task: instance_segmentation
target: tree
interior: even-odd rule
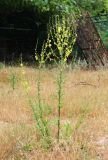
[[[33,4],[40,8],[41,10],[46,11],[50,11],[56,13],[61,12],[64,13],[62,12],[66,13],[69,13],[75,11],[76,8],[75,3],[76,3],[75,0],[37,0],[39,1],[35,0],[31,0]]]
[[[83,13],[83,11],[87,11],[91,13],[91,15],[96,15],[94,16],[107,12],[108,10],[108,0],[76,0],[76,2],[78,6],[81,10]]]

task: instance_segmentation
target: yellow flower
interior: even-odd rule
[[[20,66],[23,67],[23,63],[21,63]]]
[[[61,27],[58,27],[58,33],[60,33],[61,29]]]
[[[38,60],[38,56],[36,54],[35,59]]]
[[[49,44],[49,47],[51,47],[51,44]]]
[[[58,49],[61,53],[62,50],[62,47],[58,47]]]
[[[64,59],[64,62],[68,61],[67,60],[66,56]]]

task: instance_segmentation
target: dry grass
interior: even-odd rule
[[[21,84],[21,69],[17,67],[12,68],[8,67],[0,70],[0,142],[0,160],[25,160],[23,159],[31,160],[55,160],[53,159],[62,160],[60,159],[69,160],[96,160],[100,159],[107,160],[108,158],[108,94],[108,70],[88,71],[75,70],[71,71],[66,71],[65,76],[64,99],[64,106],[62,110],[62,123],[69,122],[74,129],[72,136],[68,143],[62,140],[59,145],[54,144],[50,151],[45,151],[41,149],[39,141],[39,137],[35,128],[35,123],[32,115],[32,111],[29,105],[27,97],[23,87]],[[56,91],[56,84],[55,80],[57,75],[57,70],[55,69],[50,70],[46,69],[42,73],[42,83],[43,83],[41,92],[45,103],[47,103],[51,106],[53,110],[53,114],[50,118],[56,117],[57,113],[56,104],[57,106]],[[26,77],[30,85],[30,96],[35,97],[37,92],[36,86],[37,70],[32,68],[25,68]],[[9,77],[10,77],[11,73],[15,74],[19,80],[15,87],[15,90],[12,90]],[[75,129],[75,127],[78,122],[82,114],[83,116],[83,122],[79,125],[80,127]],[[56,130],[57,129],[53,128],[54,135],[56,135]]]

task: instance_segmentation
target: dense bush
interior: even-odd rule
[[[38,39],[38,51],[41,52],[41,48],[43,43],[47,37],[47,25],[49,21],[50,17],[51,17],[56,14],[69,14],[74,12],[77,15],[82,12],[88,11],[93,15],[97,15],[101,13],[107,12],[108,8],[108,4],[107,0],[56,0],[0,0],[0,27],[5,27],[12,28],[10,27],[19,28],[31,29],[33,31],[27,32],[23,32],[14,30],[14,32],[11,32],[11,30],[1,30],[0,28],[0,33],[1,37],[8,39],[12,39],[8,47],[9,48],[8,52],[8,56],[12,57],[11,53],[12,55],[13,51],[18,58],[22,51],[23,54],[24,52],[25,57],[27,57],[27,51],[34,56],[34,52],[35,46]],[[11,45],[12,46],[14,47],[12,49]],[[7,55],[4,56],[7,57]],[[5,53],[1,54],[2,55]]]
[[[91,13],[91,15],[95,15],[96,16],[100,14],[104,13],[108,11],[108,1],[106,0],[76,0],[76,2],[79,8],[83,11],[87,11]]]

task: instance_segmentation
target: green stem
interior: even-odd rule
[[[61,65],[59,74],[58,87],[58,126],[57,139],[59,143],[60,137],[60,127],[61,123],[60,125],[61,118],[61,114],[62,100],[62,88],[63,78],[62,73],[63,75],[62,67]]]
[[[40,80],[41,76],[40,77],[41,71],[41,63],[39,67],[38,80],[37,86],[38,92],[38,102],[40,113],[40,119],[42,123],[43,127],[41,127],[45,130],[43,132],[45,136],[49,136],[48,130],[46,126],[45,122],[43,118],[43,114],[41,100],[41,84]]]
[[[37,84],[38,96],[38,102],[40,113],[40,118],[42,118],[42,113],[41,100],[41,92],[40,94],[41,90],[41,84],[40,80],[41,76],[40,78],[41,70],[41,66],[39,66],[38,80]]]

